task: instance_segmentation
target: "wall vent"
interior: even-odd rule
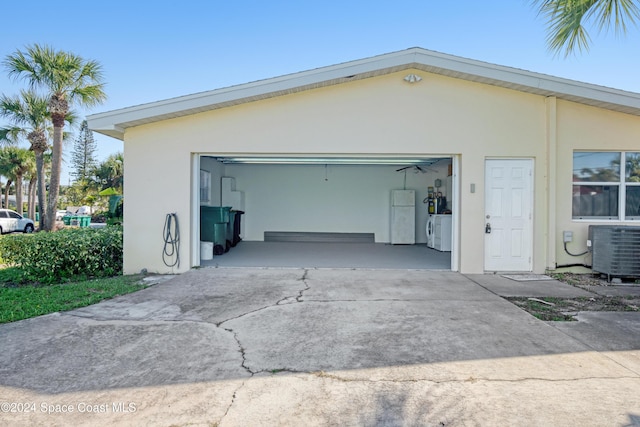
[[[610,282],[612,276],[628,278],[640,278],[640,227],[634,226],[604,225],[591,225],[589,228],[589,241],[592,254],[592,271],[605,274]]]

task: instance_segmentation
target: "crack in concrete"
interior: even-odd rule
[[[223,327],[221,325],[231,320],[238,319],[247,315],[273,307],[280,305],[283,305],[283,302],[289,300],[288,304],[296,302],[302,302],[300,299],[305,291],[310,289],[310,287],[306,281],[308,270],[305,269],[303,275],[299,280],[305,284],[305,288],[298,291],[298,295],[294,297],[290,295],[282,298],[275,303],[270,305],[253,310],[215,324],[215,326],[224,330],[232,334],[238,346],[242,359],[241,367],[249,373],[252,377],[258,373],[265,372],[264,370],[258,371],[254,371],[247,365],[246,352],[238,336],[238,333],[232,329]],[[291,300],[295,298],[295,302]]]
[[[132,325],[138,325],[142,324],[146,325],[155,324],[161,325],[171,323],[185,323],[200,324],[221,329],[232,334],[237,346],[242,359],[241,367],[252,377],[257,373],[270,372],[280,372],[284,371],[292,373],[305,373],[288,369],[265,370],[253,371],[247,366],[246,351],[241,342],[236,331],[230,328],[222,327],[224,323],[264,310],[268,308],[286,304],[301,303],[301,299],[305,291],[309,290],[310,287],[307,281],[308,269],[305,269],[303,275],[297,280],[302,282],[305,287],[298,290],[296,295],[288,295],[284,297],[272,304],[252,310],[216,323],[211,322],[177,318],[167,319],[154,319],[150,318],[130,319],[98,319],[93,317],[70,312],[61,313],[62,315],[84,320],[84,321],[105,324]],[[235,398],[235,391],[234,394],[230,408]],[[151,312],[149,316],[154,315]]]
[[[225,412],[216,424],[217,425],[219,425],[228,414],[236,400],[237,394],[242,388],[245,384],[244,380],[239,387],[235,390],[231,398],[231,401],[225,411]]]
[[[611,351],[601,351],[593,349],[597,352],[597,353],[605,357],[622,368],[631,372],[635,374],[640,378],[640,371],[637,371],[634,369],[621,362],[615,358],[611,357],[610,352]],[[590,345],[586,344],[588,347],[592,347]],[[582,342],[582,339],[578,341]]]
[[[303,275],[299,280],[303,283],[305,284],[305,288],[299,291],[298,296],[295,298],[296,302],[302,302],[301,299],[303,295],[304,292],[310,290],[310,286],[307,281],[308,271],[309,273],[308,269],[305,269]]]
[[[239,339],[237,333],[231,329],[227,328],[221,328],[224,330],[231,333],[233,336],[238,346],[242,359],[241,367],[251,375],[249,376],[254,376],[255,372],[250,369],[246,364],[246,352]]]
[[[291,304],[295,302],[303,302],[299,300],[304,292],[310,289],[310,287],[306,281],[308,271],[309,270],[305,269],[303,275],[298,281],[302,281],[306,287],[303,289],[298,291],[298,296],[288,295],[284,297],[272,304],[261,307],[224,320],[220,322],[216,323],[216,326],[221,327],[221,325],[232,320],[238,319],[243,317],[275,306]]]
[[[248,315],[267,309],[277,305],[282,299],[280,300],[274,304],[261,307],[238,315],[221,321],[217,323],[215,323],[216,326],[221,327],[224,323],[241,318]],[[290,297],[286,297],[284,298],[288,298]],[[222,328],[225,329],[227,328]]]
[[[587,380],[611,380],[640,379],[640,377],[632,376],[600,377],[596,376],[577,378],[554,379],[537,377],[528,377],[513,379],[503,379],[477,378],[472,376],[466,379],[437,380],[421,378],[409,379],[381,379],[375,380],[364,378],[347,378],[322,371],[308,372],[308,374],[318,377],[343,382],[361,382],[384,383],[410,383],[427,382],[435,384],[475,383],[478,382],[514,383],[531,381],[550,382],[550,383],[575,382]]]
[[[311,372],[307,371],[303,371],[290,368],[277,368],[273,369],[262,369],[258,371],[254,372],[257,374],[266,373],[268,373],[272,375],[276,375],[281,373],[300,374],[312,374]]]

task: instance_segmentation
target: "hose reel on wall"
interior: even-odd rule
[[[176,213],[170,213],[166,215],[163,232],[163,236],[164,244],[162,257],[165,265],[172,268],[180,266],[179,245],[180,238],[179,233],[178,219]]]

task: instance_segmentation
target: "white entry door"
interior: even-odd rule
[[[528,159],[501,159],[499,160],[486,160],[485,171],[485,271],[532,271],[533,223],[533,161]]]

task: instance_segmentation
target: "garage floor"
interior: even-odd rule
[[[201,267],[279,267],[312,268],[360,268],[383,269],[414,269],[451,270],[451,252],[442,252],[429,248],[425,244],[409,245],[393,245],[382,243],[326,243],[242,241],[228,252],[220,256],[214,256],[212,260],[201,260]]]

